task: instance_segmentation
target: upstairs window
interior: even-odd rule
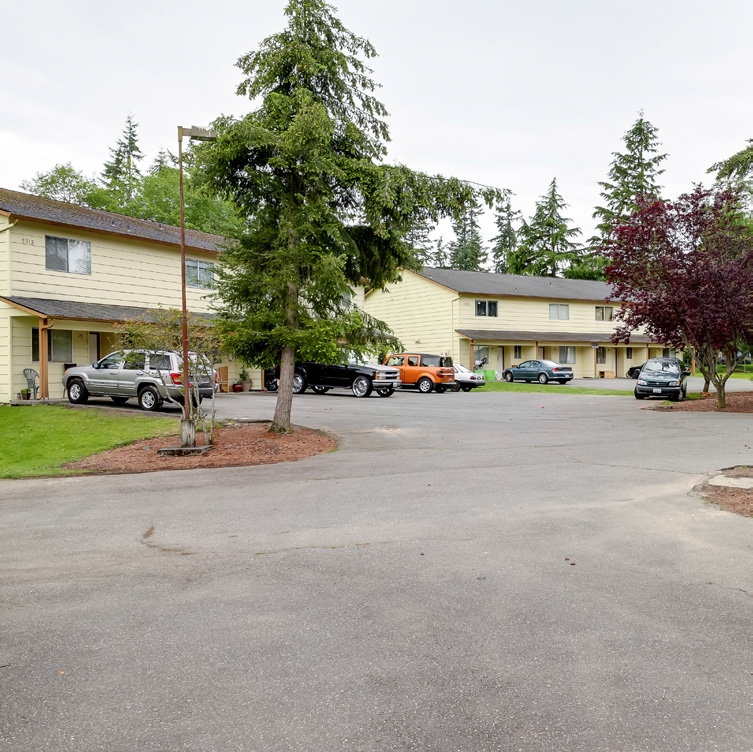
[[[600,321],[613,321],[614,310],[612,306],[595,306],[595,320]]]
[[[549,316],[550,320],[569,320],[569,304],[549,304]]]
[[[214,289],[214,263],[194,259],[186,259],[186,282],[187,286],[208,289]]]
[[[476,316],[480,316],[497,317],[497,305],[498,307],[497,301],[489,300],[475,300],[476,312]]]
[[[46,264],[46,269],[78,274],[91,274],[91,246],[89,242],[51,236],[45,236]]]

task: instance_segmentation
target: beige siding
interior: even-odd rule
[[[385,321],[406,348],[440,354],[452,354],[457,341],[453,326],[452,301],[457,297],[454,292],[407,271],[402,271],[403,281],[388,286],[387,290],[369,292],[365,298],[365,311],[380,320]]]
[[[0,214],[0,295],[6,296],[10,293],[9,250],[13,231],[6,216]]]
[[[596,320],[596,306],[604,305],[603,301],[572,301],[557,299],[521,298],[486,298],[478,296],[461,295],[459,302],[459,329],[507,330],[522,331],[602,332],[606,335],[611,334],[615,326],[614,322]],[[475,300],[477,300],[498,300],[498,317],[476,316]],[[549,319],[549,303],[564,304],[569,305],[569,320]],[[614,304],[615,314],[619,306]]]
[[[139,240],[118,237],[30,222],[21,221],[11,232],[12,238],[10,253],[11,275],[10,289],[11,295],[130,306],[157,307],[181,307],[181,270],[179,249]],[[46,234],[91,242],[91,274],[79,274],[47,270],[45,263],[45,238]],[[191,311],[208,311],[207,290],[189,287],[187,291],[188,306]],[[218,261],[215,254],[187,249],[185,256],[210,262]]]

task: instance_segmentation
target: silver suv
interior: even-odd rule
[[[150,411],[158,410],[168,397],[181,405],[183,401],[182,378],[182,354],[173,351],[151,352],[132,350],[111,353],[90,366],[69,368],[65,371],[62,382],[70,403],[85,404],[91,396],[109,396],[115,404],[122,405],[132,398],[136,398],[141,408]],[[214,390],[213,375],[206,373],[201,376],[199,382],[199,400],[211,396]]]

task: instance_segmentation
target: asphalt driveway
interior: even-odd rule
[[[347,394],[301,395],[294,400],[294,422],[340,435],[340,451],[287,465],[142,475],[0,482],[0,750],[136,750],[383,751],[719,750],[748,751],[753,737],[751,635],[753,580],[753,522],[707,506],[692,490],[706,472],[752,461],[753,431],[749,415],[658,412],[625,397],[476,392],[356,399]],[[222,417],[270,418],[273,395],[224,395],[217,400]]]

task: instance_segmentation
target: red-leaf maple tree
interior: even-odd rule
[[[630,332],[643,328],[651,339],[693,352],[703,376],[714,384],[720,409],[726,405],[725,388],[727,380],[738,364],[740,343],[750,342],[753,334],[753,232],[744,219],[741,194],[731,187],[710,190],[699,187],[673,201],[636,198],[637,209],[629,219],[615,223],[613,236],[603,249],[608,259],[606,271],[608,281],[613,285],[613,298],[625,301],[615,317],[621,323],[613,337],[614,341],[630,342]],[[720,353],[726,364],[725,374],[717,374],[716,363]]]

